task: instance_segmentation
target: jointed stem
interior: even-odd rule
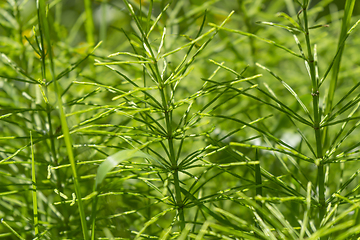
[[[314,57],[312,53],[309,32],[307,13],[307,5],[303,7],[305,33],[305,37],[307,46],[308,54],[308,58],[307,63],[309,64],[310,74],[312,85],[313,106],[314,112],[314,124],[313,126],[315,134],[316,144],[316,150],[317,148],[316,156],[318,160],[321,160],[317,163],[318,167],[318,191],[320,207],[319,212],[319,221],[321,222],[325,214],[325,186],[324,177],[325,179],[324,171],[324,167],[321,161],[323,157],[322,140],[320,126],[321,117],[319,113],[319,92],[318,81],[316,78]]]
[[[185,219],[183,209],[183,203],[181,195],[180,184],[178,172],[178,168],[176,156],[174,147],[173,138],[173,132],[171,115],[171,111],[169,106],[170,102],[167,98],[166,89],[165,85],[161,87],[160,88],[159,87],[161,96],[162,102],[165,118],[165,124],[166,124],[168,144],[170,156],[170,160],[173,170],[173,176],[175,191],[175,196],[176,204],[178,208],[178,212],[180,223],[181,232],[185,227]],[[160,84],[163,84],[162,80],[159,73],[157,72],[156,71],[159,81]]]
[[[44,42],[46,41],[48,49],[48,53],[45,55],[48,56],[50,67],[50,71],[56,94],[57,102],[60,115],[61,124],[64,136],[64,139],[68,156],[71,166],[77,200],[78,207],[82,228],[83,237],[85,240],[89,239],[86,218],[81,196],[80,183],[79,178],[77,174],[77,170],[72,147],[71,138],[64,111],[62,102],[61,95],[55,73],[54,61],[54,57],[52,52],[51,45],[49,25],[46,15],[46,8],[44,0],[41,0],[37,2],[38,13],[39,29],[42,29],[41,34],[41,38],[42,48],[45,49]],[[42,53],[42,58],[45,59],[44,49]],[[45,60],[42,61],[45,63]],[[42,69],[43,71],[46,69]]]

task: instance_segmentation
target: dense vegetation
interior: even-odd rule
[[[360,80],[359,32],[357,28],[359,9],[354,0],[339,1],[279,0],[197,1],[135,0],[113,1],[9,0],[0,2],[0,182],[0,238],[9,239],[335,239],[356,239],[360,236],[359,169]]]

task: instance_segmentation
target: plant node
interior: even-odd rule
[[[179,203],[175,203],[177,204],[175,205],[177,209],[183,209],[185,205],[181,202],[179,205]]]
[[[322,160],[321,158],[317,158],[317,160],[316,158],[314,162],[316,166],[319,166],[323,164],[321,164]]]
[[[319,96],[319,91],[315,91],[317,92],[312,92],[311,94],[313,97],[318,96]]]
[[[172,165],[171,170],[175,171],[179,171],[180,169],[178,165],[174,165],[176,166],[173,166]]]

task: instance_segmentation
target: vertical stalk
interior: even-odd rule
[[[92,207],[91,222],[91,234],[90,238],[91,240],[95,240],[95,236],[96,222],[97,205],[98,201],[98,195],[96,195],[93,199],[92,203]],[[96,191],[96,187],[94,187],[94,192]]]
[[[314,124],[313,126],[315,135],[316,143],[316,156],[317,158],[316,163],[318,167],[318,173],[317,177],[318,187],[318,193],[320,206],[319,213],[319,221],[321,222],[325,214],[325,190],[324,181],[325,177],[324,172],[324,167],[322,161],[323,155],[322,140],[321,136],[320,125],[321,117],[319,111],[319,87],[318,80],[316,77],[314,57],[312,53],[311,43],[309,35],[308,17],[307,14],[308,0],[303,6],[305,38],[307,47],[308,54],[307,59],[307,63],[309,66],[310,72],[310,76],[312,83],[312,93],[313,100],[314,120]]]
[[[339,54],[337,56],[334,63],[332,71],[332,77],[329,88],[328,97],[326,104],[326,113],[330,113],[332,106],[334,95],[336,89],[339,72],[341,59],[343,50],[345,46],[342,43],[346,37],[347,33],[350,23],[351,18],[355,3],[355,0],[346,0],[343,19],[342,22],[341,30],[338,43]]]
[[[28,65],[27,67],[26,55],[25,57],[26,49],[23,40],[23,25],[21,19],[19,6],[20,2],[16,1],[14,3],[14,13],[16,21],[18,24],[18,33],[16,38],[21,46],[21,52],[20,61],[20,65],[27,73]]]
[[[335,93],[337,84],[340,67],[341,60],[343,51],[345,46],[343,43],[346,37],[348,29],[349,29],[351,17],[352,15],[355,3],[355,0],[346,0],[344,11],[344,15],[343,17],[340,35],[339,37],[337,51],[338,49],[339,53],[336,58],[332,69],[332,77],[331,79],[327,97],[326,106],[324,112],[324,116],[329,115],[331,114],[333,103]],[[328,127],[325,127],[323,131],[323,136],[324,145],[328,145],[326,139],[328,139]]]
[[[165,85],[157,64],[157,60],[153,52],[149,42],[147,34],[146,35],[144,31],[142,25],[139,20],[132,7],[128,2],[128,0],[123,0],[134,18],[143,38],[142,38],[144,45],[148,49],[143,49],[150,54],[153,61],[152,65],[148,65],[150,72],[152,72],[154,77],[157,81],[158,86],[161,97],[162,104],[162,108],[164,113],[166,129],[167,133],[166,134],[168,145],[169,155],[169,159],[172,167],[175,191],[175,200],[178,211],[181,231],[185,228],[185,220],[183,208],[183,202],[181,192],[179,177],[179,169],[175,152],[173,138],[172,115],[171,101],[169,99],[167,88],[170,85]],[[152,7],[153,1],[150,1],[150,7]],[[152,15],[149,11],[148,18]],[[150,12],[152,9],[149,9]]]
[[[249,17],[248,12],[246,9],[245,4],[247,1],[242,0],[238,0],[238,3],[242,12],[242,14],[243,20],[247,28],[247,31],[252,34],[256,34],[255,33],[253,25],[253,20]],[[254,59],[256,54],[255,39],[251,37],[252,38],[248,38],[251,51],[250,59],[251,65],[254,65]]]
[[[94,43],[94,26],[92,12],[91,1],[89,0],[84,0],[85,11],[86,17],[85,25],[87,41],[89,45],[89,47],[93,47]]]
[[[263,194],[261,185],[262,185],[261,171],[260,162],[259,163],[255,165],[255,174],[256,192],[256,196],[262,196]],[[258,150],[257,148],[256,150],[255,157],[255,161],[259,161]],[[257,206],[258,204],[261,209],[263,205],[261,201],[262,200],[256,200]],[[263,217],[261,212],[258,212],[258,213],[261,219]],[[256,222],[256,226],[261,230],[261,227],[259,226],[258,222]],[[255,232],[255,236],[258,237],[260,237],[256,234]]]
[[[37,3],[38,13],[39,29],[43,29],[41,36],[47,43],[47,55],[49,59],[50,71],[56,94],[57,101],[59,110],[62,129],[64,135],[64,139],[68,156],[71,166],[77,199],[78,206],[82,228],[83,237],[85,240],[89,239],[84,209],[82,202],[81,195],[79,178],[77,174],[76,163],[74,157],[69,129],[67,124],[66,117],[64,111],[60,92],[57,80],[55,76],[55,70],[52,50],[52,46],[50,38],[50,30],[48,20],[46,16],[45,5],[45,0],[38,0]],[[43,55],[43,61],[45,64],[45,55]],[[46,46],[42,45],[42,49],[44,50]],[[43,39],[42,42],[43,45]]]
[[[354,225],[360,225],[360,210],[358,207],[355,211],[355,221]],[[360,190],[357,190],[358,194],[360,194]],[[359,237],[360,237],[360,234],[356,235]]]
[[[259,163],[255,165],[255,172],[256,190],[256,196],[262,196],[263,194],[261,184],[262,186],[261,170],[260,165],[260,161]],[[259,161],[258,150],[257,148],[256,151],[256,156],[255,160],[258,161]],[[257,204],[261,207],[262,207],[262,203],[261,201],[257,201]]]
[[[86,37],[88,45],[88,51],[92,51],[90,49],[93,47],[95,42],[94,37],[94,25],[92,8],[91,4],[91,0],[84,0],[84,4],[86,17],[85,23]],[[90,63],[92,64],[89,64],[91,72],[92,72],[95,77],[96,73],[94,65],[94,64]],[[89,56],[89,60],[93,59],[91,58],[93,57]]]
[[[172,123],[171,112],[172,110],[169,109],[169,100],[167,99],[166,90],[166,86],[163,85],[163,81],[160,76],[161,75],[158,75],[159,79],[159,84],[163,86],[159,86],[161,96],[162,100],[165,117],[165,120],[167,132],[168,145],[169,149],[171,165],[172,165],[174,183],[176,204],[178,208],[178,212],[180,223],[181,232],[185,227],[185,218],[183,208],[183,203],[181,195],[179,176],[179,174],[176,156],[174,148],[173,137]]]
[[[55,133],[54,129],[52,116],[51,111],[52,113],[52,108],[51,104],[48,100],[48,85],[46,85],[45,88],[46,97],[43,97],[46,105],[46,114],[48,126],[48,132],[50,148],[49,154],[51,162],[56,166],[60,165],[57,159],[57,152],[55,146]],[[41,10],[39,7],[38,10],[39,28],[40,44],[41,48],[39,50],[41,54],[41,76],[43,81],[46,82],[47,77],[46,70],[46,50],[44,41],[45,31],[43,31],[42,22],[40,21],[41,17]],[[56,188],[63,192],[63,190],[61,183],[63,178],[62,177],[61,171],[54,172],[56,184]],[[66,209],[63,205],[61,210],[66,211]],[[59,13],[57,13],[57,17],[59,18]],[[58,9],[58,5],[57,6]]]
[[[32,168],[32,189],[33,205],[34,223],[35,238],[39,238],[39,231],[38,212],[37,195],[36,176],[35,165],[34,150],[32,136],[32,132],[30,131],[31,150]]]
[[[46,106],[47,120],[49,127],[50,149],[50,158],[55,165],[57,167],[58,163],[56,156],[54,129],[53,127],[51,115],[52,108],[50,103],[48,100],[48,98],[44,98]],[[41,49],[39,49],[41,54],[41,76],[44,82],[45,82],[47,78],[46,71],[46,51],[45,47],[44,38],[45,34],[42,27],[39,26],[44,24],[40,21],[41,17],[41,12],[40,5],[38,9],[39,29],[40,41]],[[57,184],[57,188],[61,190],[61,180],[59,174],[56,174]],[[47,92],[47,85],[46,88],[46,95],[48,95]]]
[[[104,42],[106,41],[107,25],[107,4],[105,1],[101,3],[101,15],[100,32],[100,40]]]

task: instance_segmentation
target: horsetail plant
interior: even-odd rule
[[[162,54],[162,49],[166,40],[166,27],[164,27],[160,43],[156,52],[151,44],[150,34],[153,29],[157,27],[162,15],[167,10],[168,4],[150,27],[142,24],[142,20],[135,12],[132,5],[125,0],[124,1],[127,7],[134,19],[138,30],[141,35],[136,38],[142,42],[141,47],[137,47],[128,34],[124,32],[135,53],[123,52],[119,52],[115,54],[111,54],[110,57],[125,55],[136,57],[139,61],[120,61],[96,62],[97,67],[103,65],[114,71],[136,88],[133,90],[122,94],[113,98],[113,100],[123,99],[131,107],[137,110],[144,109],[141,113],[140,118],[131,117],[135,120],[145,124],[147,131],[158,138],[153,140],[160,144],[166,154],[167,158],[163,157],[149,147],[151,141],[143,145],[138,149],[146,149],[156,155],[158,160],[136,149],[132,150],[123,150],[110,157],[99,167],[97,175],[99,179],[103,179],[106,173],[113,169],[116,165],[126,159],[130,159],[134,157],[143,156],[156,164],[157,171],[169,174],[167,178],[171,176],[170,181],[173,186],[173,191],[167,186],[171,198],[167,200],[175,207],[169,211],[176,209],[180,230],[184,230],[186,221],[184,210],[187,201],[191,200],[191,193],[182,187],[179,178],[181,172],[198,179],[185,169],[193,167],[191,163],[202,151],[192,153],[182,161],[180,158],[183,145],[186,138],[186,133],[187,129],[192,127],[200,118],[195,115],[189,119],[189,113],[195,100],[210,90],[204,89],[187,99],[183,99],[177,102],[175,97],[178,86],[186,75],[189,68],[196,58],[210,42],[217,33],[216,28],[212,28],[204,34],[201,34],[206,19],[204,14],[203,23],[195,39],[181,47],[166,53]],[[121,65],[130,63],[135,64],[141,64],[144,69],[144,73],[148,75],[151,81],[156,86],[149,86],[144,74],[143,86],[140,86],[120,71],[112,67],[112,65]],[[168,62],[167,58],[178,52],[187,49],[187,53],[175,69],[170,72],[167,68]],[[175,124],[174,111],[184,104],[189,104],[188,108],[184,113],[178,124]],[[195,52],[191,57],[190,53],[196,44],[208,36],[210,36]],[[157,220],[158,217],[150,219],[148,223],[137,235],[138,238],[148,226]],[[143,99],[140,99],[135,95],[141,92],[145,95]],[[233,13],[232,13],[222,22],[221,27],[225,24]],[[151,111],[156,113],[157,117],[151,116]],[[149,185],[152,187],[160,192],[158,188],[153,185]],[[140,106],[141,103],[145,105],[146,110]],[[167,210],[160,215],[164,215],[170,210]],[[152,92],[158,90],[158,95]],[[130,99],[134,96],[136,101]],[[102,181],[100,180],[95,184],[97,185]],[[155,97],[159,96],[159,100]]]
[[[327,231],[330,226],[329,220],[330,210],[335,197],[326,197],[326,180],[329,169],[329,164],[339,158],[334,155],[335,151],[344,140],[349,135],[354,131],[358,124],[352,128],[340,139],[345,127],[359,107],[355,106],[354,99],[347,104],[354,107],[348,118],[340,121],[343,125],[333,140],[329,145],[328,130],[329,116],[334,116],[330,119],[333,120],[344,111],[341,107],[336,113],[333,103],[335,88],[338,77],[341,57],[345,46],[345,41],[354,28],[358,25],[359,21],[349,29],[352,12],[354,7],[355,1],[346,1],[339,42],[334,57],[330,60],[329,65],[323,77],[319,78],[318,62],[316,51],[316,45],[312,46],[310,29],[321,27],[321,25],[314,26],[310,26],[309,13],[309,9],[310,1],[305,0],[302,2],[296,1],[300,7],[300,11],[297,15],[297,22],[284,13],[280,13],[290,22],[291,27],[275,23],[267,22],[260,22],[258,23],[282,28],[293,34],[295,40],[301,54],[299,54],[282,45],[270,40],[265,39],[253,34],[229,29],[221,28],[227,31],[237,33],[249,37],[261,40],[268,43],[304,60],[306,68],[310,78],[312,88],[311,93],[312,98],[313,116],[310,116],[306,106],[291,87],[283,80],[269,69],[257,63],[257,65],[267,71],[274,77],[280,81],[285,87],[295,98],[306,114],[309,119],[306,119],[298,115],[295,117],[291,110],[285,104],[280,102],[276,96],[272,97],[281,109],[277,109],[285,113],[306,143],[313,156],[309,157],[301,150],[295,149],[279,139],[266,133],[259,129],[255,129],[266,139],[271,138],[278,146],[274,148],[261,146],[236,143],[230,143],[230,145],[237,146],[249,147],[257,149],[265,149],[275,152],[281,152],[291,158],[309,161],[317,166],[317,175],[316,180],[313,184],[318,186],[312,191],[317,195],[317,199],[313,199],[317,204],[316,208],[318,212],[317,228],[320,230],[314,234],[313,238],[321,237],[321,239],[328,239],[322,231]],[[305,134],[297,126],[296,122],[304,123],[309,127],[313,128],[315,139],[314,143],[309,142]],[[320,87],[325,80],[327,75],[332,68],[333,70],[333,77],[331,81],[329,89],[321,91]],[[303,33],[306,55],[303,51],[302,44],[298,39],[298,33]],[[326,99],[321,99],[320,94],[325,92],[329,93]],[[353,89],[340,100],[337,106],[348,97]],[[304,237],[304,230],[306,226],[302,225],[301,239]],[[355,227],[355,221],[348,225],[346,227]],[[325,106],[325,111],[322,111],[321,101]],[[342,187],[338,194],[345,189]],[[264,100],[255,99],[264,103]],[[265,103],[271,107],[275,107],[267,103]],[[336,140],[338,145],[334,147]],[[269,89],[273,95],[273,90]],[[345,109],[350,110],[350,106]],[[315,144],[315,149],[313,149],[313,144]],[[299,158],[299,153],[303,156]],[[304,220],[304,224],[309,222]],[[353,181],[352,177],[349,181]]]
[[[0,174],[0,239],[265,239],[357,239],[360,233],[359,194],[359,115],[358,46],[356,1],[263,0],[251,1],[170,1],[166,0],[82,1],[9,1],[0,2]],[[335,9],[343,3],[344,11]]]

